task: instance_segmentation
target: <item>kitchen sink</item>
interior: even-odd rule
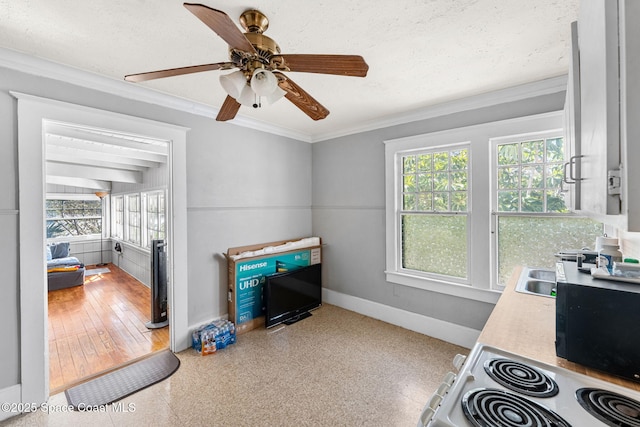
[[[537,269],[529,269],[528,277],[541,280],[542,281],[555,283],[556,279],[555,270]]]
[[[516,291],[518,292],[538,295],[548,297],[555,297],[556,282],[555,281],[556,276],[554,270],[539,268],[534,268],[524,267],[516,285]]]
[[[539,280],[527,280],[524,287],[528,292],[544,295],[551,296],[552,292],[555,288],[556,284],[552,282],[543,281]]]

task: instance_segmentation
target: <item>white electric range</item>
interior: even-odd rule
[[[450,372],[425,407],[418,422],[418,427],[477,427],[517,427],[521,426],[538,427],[597,427],[602,426],[629,427],[640,427],[640,392],[561,368],[549,365],[478,343],[466,358],[457,356],[453,364],[461,370],[456,374]]]

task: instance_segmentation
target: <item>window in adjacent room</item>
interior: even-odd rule
[[[66,237],[93,235],[99,235],[101,231],[101,201],[91,194],[86,196],[86,198],[77,197],[68,199],[61,196],[60,198],[47,199],[45,204],[46,214],[46,222],[47,238]]]
[[[125,240],[130,243],[137,245],[141,245],[141,214],[140,193],[126,195],[126,230]]]
[[[146,247],[150,247],[152,240],[158,240],[165,239],[165,195],[164,191],[153,191],[145,194],[146,218]]]
[[[112,204],[112,237],[116,239],[122,240],[124,236],[124,199],[122,195],[117,196],[111,196]]]

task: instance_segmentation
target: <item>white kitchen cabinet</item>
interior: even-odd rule
[[[570,164],[566,171],[579,181],[579,198],[574,204],[575,211],[629,231],[640,231],[640,190],[634,187],[640,187],[640,148],[637,140],[640,135],[640,111],[639,107],[640,89],[640,31],[637,24],[640,17],[640,2],[636,0],[583,0],[580,4],[579,20],[577,25],[578,49],[577,62],[572,65],[579,70],[579,85],[574,84],[568,91],[567,115],[570,119],[573,111],[574,122],[568,121],[568,135],[574,151],[580,155],[575,164]],[[573,124],[577,135],[571,139],[570,128]],[[579,87],[579,98],[569,93]],[[576,109],[580,113],[576,121]]]
[[[569,66],[568,79],[564,110],[565,152],[564,178],[562,184],[562,190],[565,195],[565,202],[572,211],[580,210],[581,204],[581,181],[579,178],[581,175],[581,164],[579,160],[581,153],[581,132],[580,85],[578,35],[577,21],[571,24],[571,58]]]

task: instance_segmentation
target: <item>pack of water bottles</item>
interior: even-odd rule
[[[234,323],[227,320],[218,320],[199,327],[192,335],[192,347],[197,351],[203,355],[211,354],[236,342],[236,332]]]

